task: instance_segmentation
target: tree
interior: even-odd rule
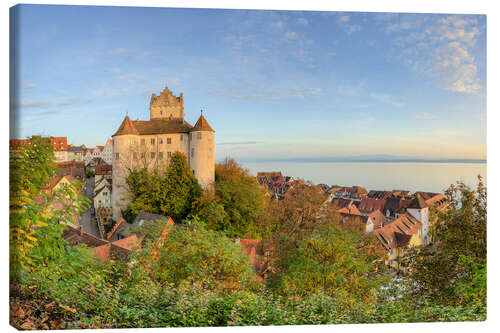
[[[410,294],[429,299],[435,302],[448,305],[465,304],[473,299],[481,306],[486,307],[486,189],[480,176],[477,187],[475,191],[461,182],[451,186],[445,192],[449,205],[447,210],[434,212],[437,216],[431,229],[432,237],[432,243],[426,246],[408,251],[403,261],[404,265],[408,268],[411,287]]]
[[[251,174],[236,163],[234,159],[226,158],[223,162],[215,165],[215,192],[216,202],[223,206],[225,215],[221,209],[214,206],[212,208],[218,210],[222,219],[217,220],[216,226],[217,230],[225,231],[230,237],[242,237],[249,232],[256,236],[260,234],[257,224],[266,211],[267,201],[264,190],[260,186]]]
[[[282,267],[280,289],[284,294],[302,297],[313,294],[324,293],[338,297],[345,300],[349,299],[355,302],[375,300],[377,295],[376,291],[383,280],[376,266],[372,261],[372,256],[365,251],[361,243],[361,233],[357,232],[344,231],[334,226],[330,226],[323,230],[316,229],[312,235],[299,241],[296,254],[287,267]]]
[[[11,147],[10,152],[10,222],[10,256],[11,271],[14,278],[18,278],[20,273],[59,255],[63,248],[65,243],[60,236],[66,223],[74,223],[75,218],[80,217],[80,213],[87,208],[89,201],[78,191],[82,184],[75,184],[47,193],[41,192],[55,175],[55,167],[53,149],[48,140],[40,137],[32,137],[26,145]]]
[[[137,258],[137,269],[145,269],[150,272],[151,278],[161,285],[170,283],[177,287],[182,284],[200,284],[205,288],[212,289],[222,287],[226,287],[231,289],[244,287],[251,283],[255,283],[256,276],[250,265],[249,260],[242,250],[240,246],[227,237],[222,233],[206,229],[203,222],[196,220],[190,222],[192,227],[180,226],[172,226],[162,223],[152,222],[144,223],[145,227],[141,230],[146,234],[149,241],[143,248]]]
[[[184,220],[191,212],[193,203],[202,195],[202,190],[196,179],[189,168],[185,155],[180,152],[175,152],[172,156],[169,164],[166,170],[154,169],[148,172],[148,169],[130,170],[127,180],[127,184],[131,192],[133,199],[124,213],[125,216],[135,217],[141,211],[146,211],[159,214],[171,216],[177,222]]]

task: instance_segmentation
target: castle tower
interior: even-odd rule
[[[179,97],[176,97],[166,86],[165,89],[161,92],[159,96],[153,93],[151,97],[150,104],[150,119],[172,119],[183,120],[184,116],[183,93],[180,93]]]
[[[112,187],[113,187],[111,195],[113,211],[113,220],[118,221],[121,217],[121,211],[126,208],[131,199],[128,189],[126,185],[127,169],[133,167],[133,160],[131,156],[130,143],[138,141],[139,133],[134,124],[127,115],[118,130],[113,136],[112,181]]]
[[[214,153],[215,131],[210,126],[204,116],[201,114],[190,134],[191,138],[190,142],[189,159],[189,163],[192,171],[200,184],[204,189],[214,184],[215,178],[215,164]]]

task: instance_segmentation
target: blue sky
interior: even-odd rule
[[[19,99],[15,106],[20,118],[20,137],[37,134],[67,137],[71,143],[93,146],[101,144],[116,131],[127,112],[132,119],[149,119],[149,98],[167,85],[175,94],[184,93],[185,119],[193,125],[202,110],[216,133],[216,160],[231,156],[241,159],[348,156],[386,154],[417,157],[486,158],[486,17],[481,15],[396,14],[388,13],[269,11],[22,5],[13,9],[20,22],[14,34],[19,46]]]

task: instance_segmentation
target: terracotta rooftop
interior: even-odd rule
[[[193,131],[209,131],[214,132],[214,131],[208,123],[204,116],[202,115],[200,115],[193,129]]]
[[[386,204],[386,200],[384,199],[376,199],[372,197],[364,197],[361,201],[358,206],[359,211],[363,213],[368,214],[377,210],[383,211],[382,210]]]
[[[184,120],[180,121],[177,119],[168,120],[170,119],[152,119],[148,121],[139,120],[133,121],[127,116],[126,116],[116,133],[112,136],[131,134],[134,135],[155,134],[178,133],[188,133],[193,130],[193,126]]]
[[[415,198],[409,205],[408,208],[418,209],[422,209],[426,207],[428,207],[424,200],[420,194],[417,194]]]
[[[403,247],[407,246],[410,239],[412,235],[416,233],[423,224],[415,218],[409,213],[406,213],[391,223],[386,225],[382,228],[374,229],[375,234],[383,246],[387,249],[399,247]]]

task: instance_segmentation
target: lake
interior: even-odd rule
[[[255,176],[259,171],[281,171],[283,175],[309,180],[316,184],[341,185],[348,186],[359,185],[371,190],[389,190],[398,189],[414,191],[442,192],[451,184],[459,180],[470,186],[477,186],[477,174],[481,175],[486,182],[486,163],[458,163],[388,162],[378,162],[374,163],[362,162],[285,162],[246,162],[241,164]]]

